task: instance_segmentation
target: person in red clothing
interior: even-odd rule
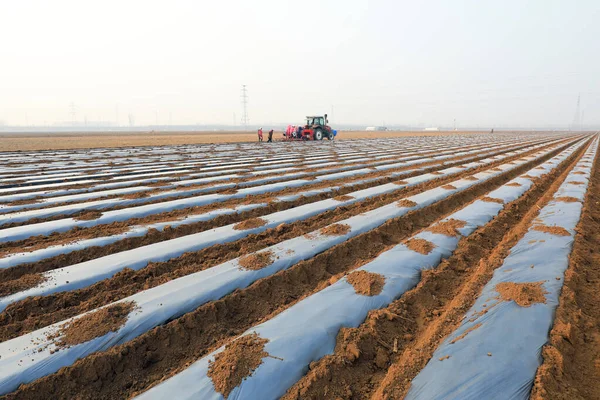
[[[259,128],[258,133],[258,138],[259,142],[262,142],[263,140],[263,133],[262,128],[263,127]]]

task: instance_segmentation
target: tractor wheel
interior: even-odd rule
[[[333,132],[328,132],[328,133],[327,137],[329,141],[334,140],[334,136]]]
[[[314,140],[323,140],[323,134],[321,130],[319,129],[314,132]]]

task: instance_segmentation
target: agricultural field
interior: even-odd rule
[[[599,137],[593,133],[522,133],[389,137],[321,142],[231,143],[5,152],[0,156],[0,394],[8,399],[438,399],[600,399],[600,252],[600,174],[597,156]]]

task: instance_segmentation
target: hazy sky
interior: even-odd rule
[[[233,114],[241,118],[240,85],[247,84],[249,92],[250,123],[298,122],[304,115],[334,111],[331,123],[451,125],[454,117],[460,125],[569,125],[574,118],[577,96],[580,92],[585,123],[600,124],[600,0],[479,0],[465,1],[337,0],[333,1],[235,0],[101,0],[0,0],[0,119],[9,124],[40,124],[71,120],[69,105],[75,103],[78,119],[115,121],[117,104],[120,124],[126,125],[129,112],[134,115],[136,124],[154,124],[157,116],[160,124],[233,123]]]

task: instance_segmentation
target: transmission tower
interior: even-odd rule
[[[248,97],[246,85],[242,85],[242,90],[241,97],[243,108],[243,112],[241,122],[244,128],[244,130],[247,130],[249,121],[249,119],[247,111]]]
[[[577,131],[580,130],[581,119],[580,100],[580,95],[578,95],[577,103],[576,108],[575,114],[574,116],[571,130]]]
[[[77,115],[76,111],[76,107],[73,101],[72,103],[71,101],[70,106],[70,112],[72,125],[75,125],[76,121],[76,115]]]

